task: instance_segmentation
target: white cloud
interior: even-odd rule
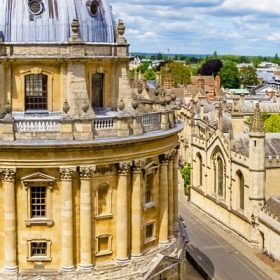
[[[164,52],[170,48],[170,52],[191,53],[212,53],[216,50],[220,53],[228,53],[264,55],[273,55],[277,52],[279,37],[278,32],[280,25],[278,18],[280,14],[280,0],[175,0],[173,1],[159,0],[152,1],[148,0],[111,0],[115,17],[124,19],[127,29],[126,35],[131,47],[131,51]]]

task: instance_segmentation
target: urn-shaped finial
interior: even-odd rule
[[[118,36],[122,37],[124,35],[125,31],[126,27],[125,29],[125,25],[124,23],[120,18],[117,25],[117,30]]]
[[[70,109],[70,106],[66,98],[63,104],[63,111],[66,115],[69,111]]]

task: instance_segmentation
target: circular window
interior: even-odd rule
[[[32,0],[34,1],[30,1],[29,6],[30,12],[33,14],[37,15],[41,13],[43,8],[42,3],[36,0]]]
[[[97,12],[98,7],[96,2],[94,0],[91,4],[90,9],[92,15],[94,16],[98,13]]]

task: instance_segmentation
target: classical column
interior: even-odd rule
[[[117,237],[117,260],[122,261],[126,261],[128,258],[128,176],[130,167],[130,163],[126,162],[121,162],[118,166],[118,175],[117,198],[117,225],[116,229]]]
[[[143,162],[139,160],[134,162],[133,166],[132,189],[132,199],[131,203],[132,213],[131,219],[132,231],[132,244],[131,253],[132,257],[138,257],[142,255],[141,250],[142,240],[141,235],[142,237],[142,225],[141,221],[142,213],[141,201],[142,193],[141,191],[142,187],[143,173],[142,175]]]
[[[11,273],[17,273],[18,269],[17,264],[17,257],[16,226],[16,204],[15,181],[16,169],[5,169],[3,172],[4,178],[3,182],[4,192],[4,241],[5,239],[4,246],[4,253],[5,257],[4,264],[4,271]]]
[[[174,150],[173,155],[174,153],[173,170],[173,213],[174,225],[176,224],[178,216],[178,151],[176,150]]]
[[[61,238],[61,270],[64,272],[70,272],[75,269],[73,261],[73,206],[72,183],[72,175],[75,170],[72,168],[60,168],[61,180],[61,227],[62,231]]]
[[[168,167],[168,224],[169,238],[173,238],[174,236],[174,224],[173,220],[174,208],[174,202],[173,177],[173,171],[174,173],[173,166],[173,156],[172,152],[169,156]]]
[[[91,183],[92,173],[95,168],[93,167],[80,167],[80,263],[79,267],[83,270],[89,270],[93,268],[91,253],[92,251],[92,228],[91,226],[92,222],[91,218],[92,210],[91,187]]]
[[[165,243],[169,242],[168,237],[168,157],[165,155],[161,155],[160,158],[160,184],[159,182],[160,188],[159,193],[160,199],[159,197],[160,202],[159,209],[159,240],[161,243]]]

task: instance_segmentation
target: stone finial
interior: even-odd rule
[[[125,107],[125,104],[122,98],[119,103],[118,108],[120,111],[123,111]]]
[[[119,20],[117,26],[117,33],[118,37],[123,37],[123,36],[125,32],[125,28],[126,30],[124,22],[120,19]]]
[[[80,25],[78,19],[74,18],[71,24],[72,35],[71,38],[72,41],[78,41],[79,39],[79,31]]]
[[[7,100],[5,106],[4,105],[5,115],[4,120],[8,121],[13,120],[12,113],[12,106],[9,100]]]
[[[259,103],[257,103],[252,122],[251,131],[252,132],[264,132],[263,122],[262,120],[260,108]]]
[[[63,112],[67,115],[70,109],[70,106],[67,100],[66,98],[63,104]]]

